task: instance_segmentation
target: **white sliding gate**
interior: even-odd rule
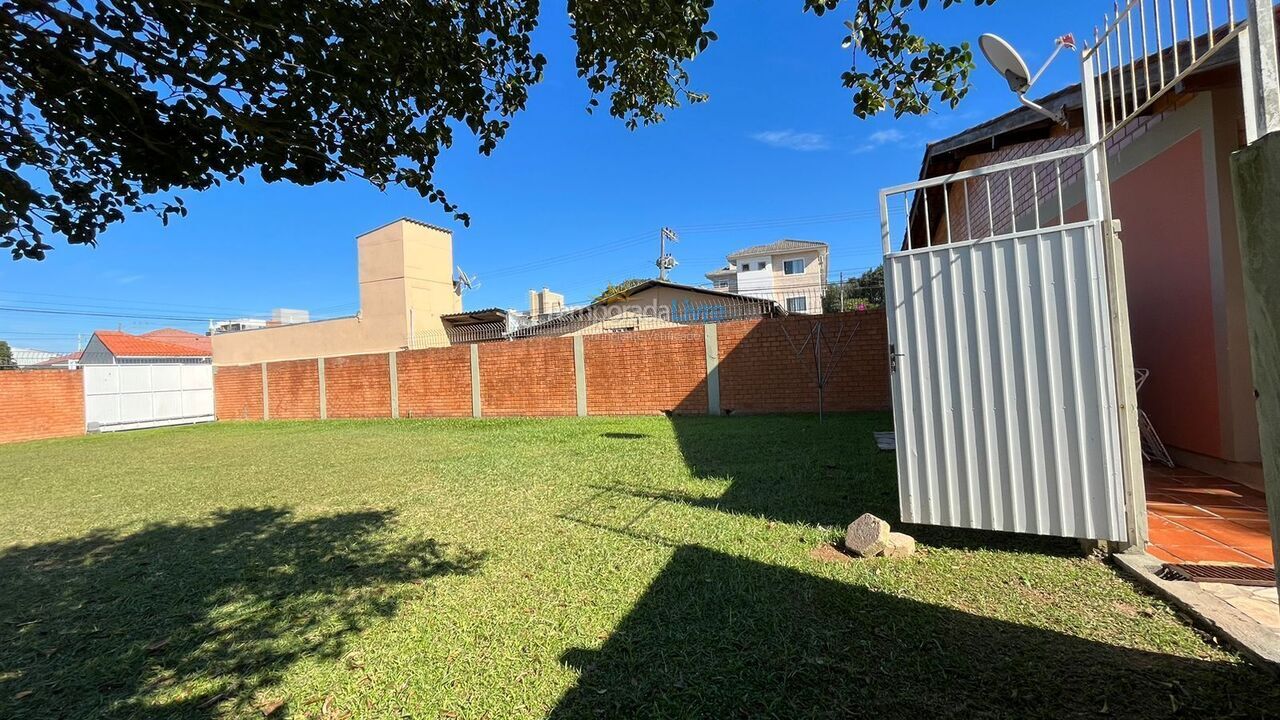
[[[885,248],[885,274],[901,511],[905,522],[1121,541],[1129,539],[1121,450],[1101,219],[1067,222],[1071,209],[1063,200],[1064,179],[1083,172],[1088,148],[1079,148],[887,189],[881,195]],[[890,250],[889,206],[906,204],[905,249]]]
[[[85,410],[86,422],[90,429],[110,431],[195,423],[215,420],[212,365],[207,363],[166,363],[158,362],[83,366],[85,389]]]

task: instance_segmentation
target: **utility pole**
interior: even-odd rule
[[[659,279],[667,282],[669,271],[675,267],[678,263],[673,256],[667,253],[666,245],[669,240],[673,244],[678,242],[678,236],[675,231],[667,227],[662,227],[660,233],[660,252],[656,264],[659,270]]]
[[[845,312],[845,285],[843,275],[843,270],[839,274],[839,300],[840,302],[838,312]]]

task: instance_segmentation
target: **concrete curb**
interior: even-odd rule
[[[1119,568],[1150,590],[1190,616],[1196,624],[1223,640],[1261,667],[1280,676],[1280,638],[1255,622],[1240,611],[1219,598],[1203,590],[1196,583],[1161,580],[1156,574],[1164,563],[1144,552],[1131,552],[1113,554],[1111,558]]]

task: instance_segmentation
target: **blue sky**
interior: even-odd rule
[[[98,327],[138,332],[168,325],[203,331],[202,319],[268,314],[272,307],[306,308],[317,318],[356,312],[355,235],[403,215],[453,228],[456,261],[481,282],[465,299],[466,308],[526,306],[526,290],[547,285],[573,301],[586,301],[609,281],[653,275],[659,227],[672,226],[681,234],[673,280],[698,284],[736,248],[788,236],[830,242],[832,272],[855,273],[880,263],[875,194],[879,187],[916,179],[924,143],[953,134],[1015,106],[1007,87],[980,59],[972,92],[956,110],[942,108],[926,118],[857,120],[839,78],[851,55],[840,48],[842,12],[820,18],[800,12],[804,3],[722,0],[712,9],[711,26],[721,39],[690,66],[694,89],[710,93],[709,103],[672,110],[664,124],[632,131],[606,115],[586,115],[587,90],[574,74],[572,45],[562,4],[548,3],[536,40],[549,61],[546,78],[493,156],[481,157],[463,135],[441,161],[436,179],[474,219],[468,229],[412,193],[400,190],[379,191],[358,180],[308,188],[256,182],[183,195],[191,214],[165,227],[147,216],[134,216],[105,233],[98,248],[71,247],[59,242],[45,262],[0,262],[0,307],[130,315],[116,318],[0,311],[0,336],[15,346],[65,350]],[[1070,31],[1084,39],[1110,2],[1047,3],[1036,0],[1001,0],[994,7],[937,9],[917,14],[912,24],[942,42],[971,41],[986,30],[1003,35],[1021,50],[1034,71],[1052,50],[1052,38]],[[1079,79],[1075,56],[1063,55],[1034,90],[1046,92]],[[191,320],[164,320],[139,316],[173,316]]]

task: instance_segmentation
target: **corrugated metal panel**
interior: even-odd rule
[[[886,281],[890,310],[890,340],[899,356],[893,382],[901,510],[904,522],[1096,539],[1124,540],[1126,535],[1108,315],[1098,223],[1079,223],[1039,233],[895,253],[886,256]]]

